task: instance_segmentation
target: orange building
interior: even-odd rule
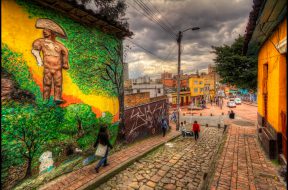
[[[263,147],[271,159],[282,158],[287,160],[287,124],[286,117],[287,113],[286,100],[287,96],[286,92],[287,88],[287,66],[286,59],[287,47],[286,43],[287,37],[287,20],[285,17],[287,11],[286,6],[288,1],[266,1],[261,5],[262,9],[258,14],[257,24],[253,26],[251,19],[250,20],[246,30],[247,32],[245,37],[248,42],[247,54],[252,54],[253,50],[257,49],[258,59],[258,89],[257,93],[258,105],[258,116],[259,138]],[[253,28],[253,33],[249,33],[249,29]],[[260,46],[256,47],[258,43]],[[267,20],[269,17],[269,23]]]

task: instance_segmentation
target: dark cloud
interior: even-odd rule
[[[167,58],[167,61],[162,61],[148,54],[142,49],[131,44],[132,48],[129,52],[126,61],[131,64],[135,64],[135,59],[141,59],[142,66],[137,67],[133,66],[129,67],[130,73],[133,73],[133,68],[138,70],[129,76],[135,77],[141,73],[139,69],[140,67],[143,74],[152,72],[151,66],[159,68],[154,71],[159,73],[168,68],[171,67],[170,71],[176,73],[177,53],[176,35],[178,31],[194,26],[199,26],[201,29],[197,31],[188,31],[184,33],[182,47],[183,52],[181,57],[183,71],[187,70],[205,69],[209,64],[213,64],[213,54],[211,54],[211,46],[218,46],[224,44],[230,44],[240,34],[244,33],[249,14],[252,4],[252,0],[189,0],[141,0],[146,4],[150,6],[149,1],[159,10],[163,19],[169,22],[175,34],[169,34],[161,29],[158,25],[152,22],[138,11],[141,10],[133,0],[126,0],[129,2],[126,16],[129,20],[130,29],[135,34],[132,40],[159,57],[163,58]],[[136,6],[137,10],[130,5]]]

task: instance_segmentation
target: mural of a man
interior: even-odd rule
[[[36,39],[33,43],[32,48],[32,53],[35,57],[39,66],[44,66],[43,81],[43,100],[50,100],[51,87],[53,82],[54,88],[54,101],[59,104],[63,102],[62,97],[62,69],[69,69],[68,58],[68,51],[66,47],[61,43],[56,40],[56,36],[67,39],[67,36],[64,30],[57,24],[51,20],[47,19],[38,19],[36,22],[36,28],[43,29],[43,38]],[[40,55],[40,52],[42,52],[43,60]]]

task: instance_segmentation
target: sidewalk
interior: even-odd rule
[[[267,159],[258,143],[257,136],[256,128],[254,127],[240,126],[232,124],[228,132],[228,136],[222,153],[219,160],[218,159],[217,167],[212,184],[211,189],[216,190],[235,189],[252,190],[259,189],[263,190],[274,189],[286,189],[285,185],[279,180],[277,172],[275,168],[269,159]]]
[[[103,168],[102,166],[97,174],[94,169],[96,164],[96,162],[90,165],[84,167],[78,170],[62,176],[40,187],[41,190],[64,190],[85,189],[91,186],[99,185],[100,183],[105,181],[123,169],[124,169],[133,162],[138,159],[145,155],[149,152],[169,141],[179,136],[181,134],[175,130],[175,124],[170,123],[171,129],[169,133],[164,137],[160,135],[143,140],[138,143],[137,142],[133,145],[127,148],[115,153],[108,157],[109,166]]]

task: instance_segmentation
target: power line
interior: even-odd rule
[[[157,11],[155,12],[159,12],[158,13],[161,17],[163,21],[171,30],[171,32],[172,30],[174,34],[175,31],[173,29],[172,25],[166,20],[165,19],[161,14],[159,10],[158,11],[157,7],[153,6],[153,5],[150,0],[146,0],[151,6],[153,8]]]
[[[141,11],[135,6],[127,1],[128,4],[132,7],[139,13],[146,17],[151,21],[156,24],[160,26],[160,27],[163,31],[168,33],[171,39],[175,40],[175,38],[174,34],[172,35],[170,31],[166,29],[162,26],[161,25],[157,20],[154,20],[156,19],[149,16],[151,15],[144,10],[142,11],[144,12]],[[137,5],[139,6],[138,3]],[[141,6],[140,7],[141,9]]]
[[[156,55],[149,50],[148,50],[142,46],[137,43],[132,41],[133,40],[128,39],[127,40],[138,47],[142,49],[151,55],[152,55],[157,58],[164,61],[164,59]]]
[[[135,3],[144,10],[145,13],[146,11],[146,14],[151,16],[161,27],[165,28],[166,31],[170,33],[171,33],[176,36],[173,31],[174,30],[172,30],[167,26],[164,24],[160,23],[160,21],[152,10],[141,0],[135,0]]]

